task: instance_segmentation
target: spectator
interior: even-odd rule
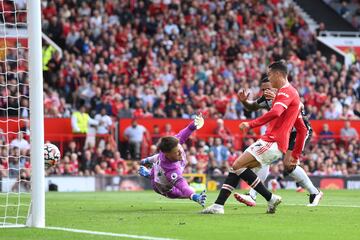
[[[94,119],[94,120],[98,122],[97,130],[97,134],[109,134],[111,126],[112,126],[112,121],[111,117],[106,114],[106,109],[104,108],[102,108],[100,114],[97,114]]]
[[[122,103],[124,104],[122,110],[121,108],[118,114],[118,117],[121,118],[132,118],[133,116],[132,112],[129,107],[129,102],[130,101],[126,100]]]
[[[321,131],[319,135],[320,135],[320,141],[318,141],[322,144],[331,144],[336,141],[335,140],[333,136],[335,134],[329,130],[329,126],[326,122],[323,126],[323,130]]]
[[[214,128],[214,134],[218,135],[224,143],[225,142],[232,142],[233,138],[233,137],[230,133],[230,132],[224,125],[224,121],[221,119],[217,119],[217,126],[215,130]]]
[[[166,123],[165,126],[165,127],[164,131],[163,136],[174,136],[176,134],[172,129],[172,127],[170,123]]]
[[[88,146],[95,146],[96,129],[93,127],[98,125],[98,121],[92,119],[86,111],[86,110],[85,106],[81,106],[79,110],[73,113],[71,118],[71,122],[73,133],[78,134],[76,137],[78,144],[84,148],[88,148]],[[83,135],[86,134],[85,136]]]
[[[77,169],[73,162],[72,162],[68,156],[65,156],[63,160],[63,171],[62,175],[69,176],[75,175],[76,173],[76,169]],[[71,157],[77,159],[77,155],[76,154],[72,154]]]
[[[96,165],[96,162],[90,150],[86,150],[84,153],[83,157],[81,161],[80,167],[80,171],[81,175],[87,176],[94,175],[94,171],[93,171]]]
[[[156,145],[161,137],[160,130],[159,126],[156,123],[153,127],[153,131],[151,135],[152,137],[152,144],[155,145]]]
[[[127,175],[127,164],[125,160],[121,158],[120,153],[121,152],[117,151],[114,156],[114,165],[116,166],[111,166],[113,170],[116,170],[116,173],[119,175]]]
[[[95,170],[95,174],[98,175],[110,175],[112,174],[112,170],[109,166],[108,162],[104,161],[101,161],[97,166],[96,164]]]
[[[71,121],[73,133],[77,133],[84,134],[88,133],[90,124],[94,125],[98,125],[98,122],[92,119],[86,111],[86,109],[84,105],[79,108],[79,111],[75,111],[72,115]]]
[[[138,120],[134,119],[132,121],[132,125],[126,128],[124,132],[124,136],[125,138],[128,142],[129,146],[129,150],[131,157],[132,160],[140,160],[141,156],[141,144],[143,140],[144,136],[144,135],[147,131],[145,127],[141,125],[138,125],[137,121]]]
[[[346,121],[344,127],[345,128],[342,128],[340,133],[341,137],[341,140],[345,142],[346,143],[352,140],[358,140],[358,134],[355,128],[352,128],[351,125],[350,121]]]
[[[17,148],[21,151],[22,150],[28,150],[30,149],[30,145],[28,141],[23,137],[23,133],[21,131],[18,133],[18,137],[14,139],[10,142],[10,146],[13,148]]]
[[[215,145],[211,147],[211,151],[213,152],[215,161],[216,167],[221,168],[225,167],[228,157],[229,153],[227,148],[222,144],[222,140],[220,138],[216,138],[215,141]]]

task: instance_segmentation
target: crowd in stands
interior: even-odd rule
[[[291,5],[282,0],[250,1],[182,1],[178,0],[132,1],[107,0],[103,1],[50,0],[43,2],[43,31],[63,49],[63,57],[49,45],[44,42],[44,73],[45,117],[72,117],[74,133],[87,133],[91,130],[98,134],[109,133],[111,121],[121,118],[190,118],[193,114],[201,112],[205,117],[219,119],[218,137],[198,140],[186,146],[190,163],[186,171],[225,174],[227,168],[243,149],[234,148],[231,134],[221,127],[221,119],[244,119],[258,117],[262,112],[248,113],[237,99],[236,92],[243,87],[251,91],[250,98],[255,99],[260,95],[259,83],[270,62],[282,59],[287,59],[290,82],[298,89],[310,119],[334,119],[353,120],[360,119],[360,56],[355,56],[352,65],[348,68],[340,63],[334,54],[328,59],[316,49],[315,35]],[[71,175],[135,174],[138,164],[135,160],[140,159],[139,140],[131,136],[135,131],[124,131],[130,146],[124,156],[108,141],[99,144],[94,138],[84,148],[77,142],[70,142],[59,165],[48,174]],[[344,175],[360,173],[360,147],[357,140],[332,139],[330,132],[324,139],[315,139],[304,155],[305,170],[314,175]],[[81,118],[82,114],[87,114],[93,126],[84,132],[77,126],[76,119]],[[171,125],[165,130],[159,129],[152,136],[152,145],[162,135],[171,133]],[[256,137],[249,136],[243,139],[243,147],[250,145]],[[283,167],[281,163],[272,167],[272,172],[276,174]],[[14,104],[27,107],[29,102],[25,99]],[[0,110],[6,107],[6,101],[0,100]],[[6,83],[4,76],[0,75],[0,84]],[[145,129],[139,129],[135,133],[150,131]],[[344,135],[355,133],[345,130]],[[154,144],[151,148],[154,153],[156,149]],[[23,90],[25,96],[28,89]]]
[[[255,1],[165,1],[91,1],[53,0],[43,2],[43,29],[64,51],[63,59],[55,52],[49,61],[45,72],[46,88],[45,108],[47,116],[69,116],[73,110],[84,104],[93,115],[105,107],[108,115],[120,118],[124,117],[189,118],[193,113],[201,111],[206,117],[235,119],[255,117],[243,109],[236,97],[236,92],[241,88],[251,89],[251,98],[256,98],[259,94],[259,81],[271,60],[287,59],[292,84],[297,87],[312,119],[360,119],[360,72],[358,59],[354,58],[354,64],[348,69],[338,61],[335,55],[330,58],[323,57],[316,49],[314,34],[292,6],[281,0]]]
[[[360,30],[360,4],[358,0],[323,0],[338,12],[337,13],[347,20],[347,21],[351,23],[354,28]]]
[[[360,174],[360,156],[359,133],[351,125],[351,121],[346,121],[340,133],[340,138],[336,137],[327,124],[324,124],[323,129],[318,135],[313,136],[312,140],[307,146],[301,159],[301,163],[309,175],[322,176],[322,175],[341,176],[339,175],[347,176],[356,174]],[[47,174],[54,175],[75,176],[112,175],[127,175],[136,174],[139,166],[137,159],[141,159],[137,147],[130,147],[124,156],[129,156],[130,161],[123,159],[120,153],[109,142],[104,148],[100,147],[94,147],[80,148],[76,141],[71,141],[64,149],[63,157],[59,164],[52,168],[48,169]],[[254,132],[250,131],[242,139],[242,144],[240,149],[236,149],[232,141],[228,139],[228,135],[219,135],[216,137],[209,137],[205,138],[197,137],[192,137],[183,145],[188,157],[188,164],[184,173],[203,173],[213,175],[220,175],[227,174],[229,167],[241,153],[259,137]],[[1,176],[8,176],[17,177],[19,173],[18,168],[29,169],[29,143],[24,138],[21,132],[18,138],[11,142],[11,152],[7,154],[6,148],[2,147],[1,151],[2,155],[0,166],[0,172]],[[166,136],[175,134],[171,129],[171,125],[167,124],[161,131],[155,126],[152,133],[150,152],[149,155],[154,155],[157,151],[156,144],[161,136]],[[127,130],[125,132],[129,139],[143,137],[146,130],[143,126],[139,125],[135,120],[127,129],[138,129],[131,133]],[[281,160],[278,163],[271,166],[271,174],[277,176],[283,172],[283,164]],[[223,127],[220,122],[219,127]],[[6,140],[1,139],[2,143]]]

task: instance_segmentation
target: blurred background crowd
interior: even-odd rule
[[[360,120],[360,58],[351,49],[348,54],[352,57],[352,64],[348,67],[340,63],[336,56],[324,57],[317,48],[315,38],[324,26],[312,31],[292,5],[283,0],[245,1],[186,1],[174,0],[134,1],[51,0],[43,2],[43,30],[63,51],[63,57],[50,45],[44,44],[44,73],[45,117],[72,117],[73,133],[111,134],[114,121],[123,118],[189,118],[200,112],[207,118],[219,119],[218,128],[214,130],[214,136],[190,140],[185,146],[190,161],[186,171],[214,174],[226,174],[227,168],[244,149],[258,137],[250,132],[241,141],[241,149],[234,146],[234,138],[221,121],[225,119],[247,119],[259,116],[265,111],[247,112],[237,98],[236,92],[242,88],[251,90],[250,99],[257,99],[261,94],[259,83],[269,63],[282,59],[287,60],[291,83],[298,89],[310,120],[326,119],[331,120]],[[150,154],[156,152],[156,142],[161,136],[174,134],[169,123],[164,129],[146,129],[134,121],[133,126],[125,131],[126,151],[121,154],[118,147],[108,138],[91,138],[67,143],[61,163],[47,174],[68,175],[104,175],[135,174],[141,154],[142,141],[146,138],[150,146]],[[311,175],[341,175],[360,174],[360,146],[357,133],[350,121],[345,124],[340,136],[333,136],[332,130],[325,124],[321,133],[314,137],[304,154],[302,163]],[[28,164],[26,137],[20,136],[11,148],[24,157],[19,162],[7,158],[11,170],[13,164]],[[355,3],[356,11],[339,3],[332,6],[357,27],[359,4]],[[9,103],[21,109],[7,115],[27,117],[28,99],[23,97],[19,102]],[[78,126],[77,119],[84,116],[89,119],[89,126]],[[271,167],[272,174],[279,174],[283,167],[281,162]],[[0,98],[0,109],[10,105]],[[1,158],[0,168],[6,168],[6,158]],[[0,83],[5,83],[5,76],[0,74]],[[21,1],[16,1],[18,10],[22,8]],[[28,89],[20,88],[25,96]],[[14,91],[14,97],[21,93]],[[19,174],[9,172],[3,174]]]

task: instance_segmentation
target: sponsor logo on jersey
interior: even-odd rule
[[[278,95],[278,96],[282,95],[288,98],[289,98],[289,95],[288,94],[283,92],[279,92]]]

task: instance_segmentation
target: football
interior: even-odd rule
[[[60,151],[56,145],[50,143],[46,143],[44,146],[44,158],[45,168],[47,169],[57,164],[60,160]]]

